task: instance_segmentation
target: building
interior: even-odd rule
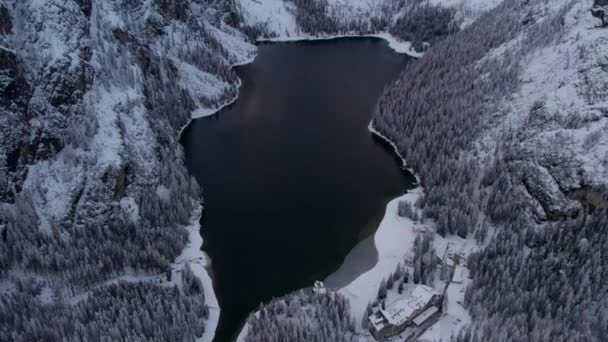
[[[448,243],[441,263],[440,272],[440,279],[446,282],[448,282],[454,279],[455,271],[459,269],[462,272],[461,262],[464,258],[464,256],[454,251],[453,247],[453,243]]]
[[[416,330],[417,327],[421,327],[432,318],[437,317],[440,313],[442,295],[429,286],[423,285],[416,285],[413,289],[410,297],[398,300],[392,303],[384,309],[377,309],[368,317],[371,334],[378,340],[380,340],[400,334],[410,327]]]
[[[322,281],[315,281],[312,289],[314,294],[324,294],[326,293],[326,289]]]

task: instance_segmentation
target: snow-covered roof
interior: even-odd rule
[[[384,328],[385,319],[382,314],[378,311],[376,311],[368,318],[370,322],[377,332]]]
[[[411,321],[413,321],[415,325],[419,326],[429,319],[429,318],[439,310],[436,306],[432,306],[417,316]]]
[[[390,324],[396,325],[400,325],[413,318],[414,315],[420,310],[427,306],[433,297],[434,296],[440,294],[430,287],[423,285],[417,285],[413,290],[410,298],[400,300],[391,304],[386,310],[381,310],[382,314]]]

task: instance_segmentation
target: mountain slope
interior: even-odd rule
[[[199,260],[204,258],[196,241],[197,225],[185,230],[199,206],[200,190],[185,168],[177,134],[193,115],[207,112],[236,96],[237,81],[229,65],[248,59],[255,49],[242,34],[226,24],[231,20],[230,5],[220,1],[28,1],[1,1],[0,8],[3,25],[0,40],[0,140],[2,144],[0,151],[0,240],[1,340],[88,340],[101,338],[139,340],[193,339],[198,336],[210,341],[217,322],[217,308],[213,308],[211,326],[203,337],[209,313],[203,294],[216,304],[209,281]],[[138,299],[136,307],[128,303]]]

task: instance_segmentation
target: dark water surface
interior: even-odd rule
[[[230,341],[240,328],[247,315],[265,301],[311,285],[316,280],[323,279],[338,268],[350,250],[360,241],[374,232],[389,200],[404,192],[414,181],[412,176],[400,169],[399,163],[389,149],[368,131],[372,109],[384,86],[396,77],[409,58],[391,51],[384,41],[372,37],[310,42],[263,44],[259,46],[259,55],[252,64],[236,68],[243,84],[238,100],[231,106],[211,117],[196,120],[184,131],[182,138],[188,168],[202,185],[205,211],[202,226],[204,249],[213,261],[214,283],[222,311],[215,341]]]

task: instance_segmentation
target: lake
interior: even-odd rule
[[[231,341],[249,314],[263,302],[281,296],[325,278],[338,269],[351,249],[375,232],[388,202],[413,186],[415,178],[400,167],[400,162],[382,140],[372,135],[368,129],[373,108],[384,87],[395,78],[410,58],[393,52],[384,41],[376,38],[346,38],[326,41],[260,44],[258,54],[253,63],[235,68],[243,83],[237,102],[212,116],[195,120],[183,131],[182,138],[188,168],[202,186],[205,210],[202,220],[203,249],[211,257],[215,288],[222,311],[215,341]],[[364,258],[370,269],[375,263],[374,256]]]

